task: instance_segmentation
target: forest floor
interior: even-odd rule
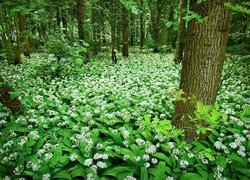
[[[250,177],[247,171],[249,165],[250,145],[249,141],[250,137],[250,122],[245,117],[247,107],[250,103],[249,88],[248,84],[249,78],[245,61],[237,56],[228,56],[223,74],[223,82],[220,89],[217,101],[220,106],[220,112],[228,115],[228,122],[218,127],[213,132],[206,142],[190,145],[178,140],[173,134],[167,136],[161,133],[171,129],[169,120],[162,124],[169,127],[160,132],[162,125],[158,120],[168,120],[172,119],[178,87],[180,71],[180,66],[173,63],[173,54],[164,54],[140,53],[135,50],[128,58],[123,58],[119,55],[117,65],[112,65],[110,54],[102,53],[86,65],[75,64],[68,60],[63,59],[58,63],[53,56],[45,53],[33,54],[30,59],[24,58],[22,66],[7,66],[5,62],[0,64],[1,74],[6,81],[13,86],[18,85],[17,90],[12,94],[21,100],[26,113],[18,117],[11,115],[8,109],[4,108],[0,109],[0,131],[1,135],[0,144],[0,177],[2,178],[8,175],[12,177],[27,177],[40,178],[46,175],[55,178],[64,178],[69,179],[82,176],[89,178],[96,176],[106,178],[115,177],[122,179],[129,177],[157,177],[159,171],[164,171],[160,178],[185,176],[184,172],[196,172],[201,178],[220,176],[221,171],[215,168],[219,166],[226,168],[228,161],[240,161],[240,165],[226,176]],[[239,142],[235,147],[229,144],[233,142]]]

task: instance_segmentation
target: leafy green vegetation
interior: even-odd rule
[[[250,80],[245,75],[246,71],[232,71],[230,77],[223,82],[218,97],[219,111],[199,105],[197,111],[200,116],[208,117],[210,122],[219,120],[223,118],[225,120],[212,129],[211,134],[207,137],[207,141],[188,143],[184,142],[183,131],[172,126],[170,121],[173,115],[174,105],[178,89],[179,69],[171,60],[173,54],[142,54],[135,51],[128,59],[121,59],[117,65],[111,67],[108,54],[102,54],[88,64],[88,68],[82,67],[84,71],[80,72],[70,60],[62,59],[65,68],[59,72],[58,77],[54,77],[53,70],[53,62],[57,62],[55,56],[44,53],[35,54],[29,59],[24,59],[22,66],[7,66],[1,62],[2,76],[11,84],[19,83],[19,90],[17,94],[27,112],[25,115],[15,116],[6,108],[1,107],[0,172],[2,178],[9,176],[14,178],[55,179],[73,179],[79,177],[83,177],[87,179],[178,179],[219,179],[223,177],[249,179],[250,130],[249,115],[249,90],[246,83]],[[234,57],[229,56],[224,72],[226,73]],[[236,69],[242,69],[246,63],[236,63]],[[238,84],[236,89],[234,83]]]

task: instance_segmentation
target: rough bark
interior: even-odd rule
[[[196,4],[196,0],[191,0],[190,9],[204,17],[204,23],[198,23],[194,20],[189,21],[188,31],[182,67],[180,86],[179,88],[183,90],[185,94],[182,96],[185,98],[192,97],[206,105],[211,105],[215,103],[218,90],[220,83],[221,76],[225,55],[231,21],[231,11],[227,8],[224,7],[224,2],[231,1],[217,0],[206,1],[200,4]],[[174,120],[171,122],[178,128],[182,128],[189,127],[190,129],[186,131],[186,141],[193,141],[195,137],[200,137],[196,135],[195,128],[192,128],[194,124],[189,120],[188,116],[194,116],[195,106],[196,106],[195,101],[190,100],[186,100],[186,102],[182,101],[177,101],[174,114]],[[201,141],[206,136],[200,136]]]
[[[23,114],[23,112],[24,112],[20,102],[17,98],[11,98],[11,97],[10,93],[14,91],[11,87],[10,88],[1,76],[0,77],[0,85],[1,83],[0,90],[0,101],[4,106],[8,108],[14,113],[18,113]]]
[[[144,0],[140,0],[140,5],[142,13],[141,11],[140,16],[140,48],[142,49],[144,46],[145,30],[144,29]]]
[[[78,35],[80,40],[84,41],[84,30],[83,28],[85,16],[84,18],[84,0],[77,0],[77,14],[78,30]]]
[[[13,61],[14,65],[17,65],[22,63],[21,60],[21,47],[20,32],[19,25],[18,20],[19,22],[18,16],[18,12],[16,12],[14,16],[14,22],[16,37],[15,51],[14,56],[14,60],[13,58],[14,62]]]
[[[92,9],[92,18],[93,34],[94,45],[93,50],[94,54],[98,54],[100,52],[101,48],[100,35],[101,37],[101,30],[100,23],[97,22],[100,20],[101,13],[100,15],[100,10],[98,10],[93,4]]]
[[[185,25],[186,23],[183,17],[185,17],[185,14],[187,6],[187,0],[180,0],[180,9],[178,23],[178,31],[177,35],[176,50],[174,61],[178,64],[178,63],[182,62],[183,57],[183,53],[185,40],[185,32],[186,30]]]
[[[169,3],[168,19],[168,22],[174,22],[174,0],[170,0]],[[172,24],[169,28],[168,26],[167,33],[167,40],[168,44],[172,46],[172,47],[174,46],[173,37],[173,26]]]
[[[115,1],[113,1],[111,5],[111,9],[113,13],[112,14],[112,19],[110,20],[111,28],[111,32],[112,44],[112,48],[111,53],[112,63],[115,64],[117,63],[117,54],[116,56],[117,50],[117,45],[118,47],[117,42],[118,44],[117,38],[118,40],[117,35],[117,27],[116,29],[117,23],[117,5]]]
[[[129,15],[128,11],[124,6],[123,8],[123,13],[122,11],[123,19],[123,46],[122,53],[124,57],[128,57],[129,53],[128,52],[129,34]]]
[[[20,37],[20,41],[22,45],[23,49],[23,52],[25,56],[30,57],[30,53],[31,49],[30,48],[30,44],[29,42],[27,33],[26,28],[26,16],[20,12],[18,13],[19,23]]]

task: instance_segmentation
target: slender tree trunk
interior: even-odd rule
[[[134,46],[135,36],[135,18],[133,14],[131,12],[130,15],[131,19],[130,17],[131,21],[130,22],[130,45],[133,46]]]
[[[173,22],[174,24],[174,0],[169,0],[169,5],[168,18],[168,22]],[[173,34],[173,23],[169,28],[168,26],[167,33],[167,40],[168,44],[169,44],[173,47],[174,47]]]
[[[186,30],[185,25],[186,23],[183,17],[185,17],[188,1],[186,0],[180,0],[180,9],[178,23],[178,31],[177,35],[176,50],[174,61],[178,64],[178,63],[182,62],[183,57],[183,53],[185,41],[185,32]]]
[[[118,40],[117,35],[116,29],[117,23],[117,6],[116,2],[113,1],[111,5],[113,14],[112,15],[112,19],[110,21],[111,25],[112,41],[112,49],[111,51],[112,63],[115,64],[117,63],[117,38]]]
[[[60,16],[61,18],[60,13],[60,9],[57,9],[56,12],[56,20],[58,28],[60,29],[61,21],[61,20]]]
[[[14,16],[14,21],[16,37],[15,52],[14,60],[14,64],[17,65],[22,63],[21,60],[21,48],[20,33],[18,20],[18,12],[16,12]]]
[[[140,0],[140,5],[142,13],[141,11],[140,16],[140,48],[142,49],[144,46],[145,30],[144,32],[144,0]]]
[[[30,52],[31,52],[30,48],[30,44],[28,38],[26,28],[26,16],[24,15],[20,12],[18,13],[19,21],[19,25],[20,35],[20,39],[23,49],[24,47],[24,51],[23,51],[25,56],[30,57]]]
[[[178,100],[175,108],[174,119],[172,122],[177,128],[190,128],[192,129],[186,130],[186,141],[193,141],[195,137],[198,137],[193,126],[194,124],[189,121],[189,117],[194,115],[196,103],[195,102],[200,101],[206,105],[211,105],[215,103],[216,98],[220,82],[227,44],[231,21],[231,12],[228,8],[224,7],[224,2],[229,2],[232,0],[216,0],[206,1],[198,5],[195,0],[191,0],[190,4],[191,10],[206,18],[203,23],[199,23],[194,20],[189,21],[187,39],[185,49],[184,58],[182,64],[180,87],[178,87],[184,91],[183,97],[187,99],[186,102]],[[201,141],[206,136],[200,136]],[[195,98],[195,101],[186,98]]]
[[[4,83],[4,85],[1,85],[0,88],[0,102],[5,106],[10,109],[13,113],[19,113],[23,114],[23,112],[24,112],[20,102],[17,98],[12,98],[10,94],[10,92],[13,92],[13,89],[9,86],[7,84],[1,76],[0,77],[0,83]]]
[[[124,6],[123,8],[123,13],[122,11],[123,17],[123,48],[122,53],[124,57],[128,57],[129,53],[128,52],[129,34],[129,15],[128,11]]]
[[[100,12],[93,4],[92,9],[92,24],[94,45],[93,50],[94,54],[98,54],[99,53],[101,48],[100,47],[101,43],[100,45],[100,40],[101,28],[99,22],[98,24],[98,20],[100,20]]]
[[[88,35],[84,32],[84,20],[85,22],[84,9],[85,1],[83,0],[77,0],[77,13],[78,29],[78,34],[81,46],[82,44],[83,46],[83,47],[87,48],[87,47],[83,45],[83,41],[86,41],[86,37],[84,36]],[[89,54],[90,53],[86,52],[81,54],[83,55],[81,56],[85,57],[85,63],[87,63],[89,58]]]
[[[62,10],[61,15],[63,29],[63,33],[66,34],[67,34],[68,23],[67,20],[67,14],[66,10]]]
[[[84,29],[83,29],[85,17],[84,16],[84,0],[77,0],[77,13],[78,29],[78,35],[80,40],[84,41]]]

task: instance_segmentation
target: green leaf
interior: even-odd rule
[[[136,170],[134,169],[129,166],[116,166],[111,168],[110,168],[106,170],[103,174],[103,175],[117,177],[120,173],[125,172],[133,172]]]
[[[143,180],[148,180],[148,172],[146,167],[142,167],[140,173],[140,179]]]
[[[84,64],[83,63],[83,60],[80,58],[76,58],[75,60],[75,64],[80,65]]]
[[[57,134],[67,138],[71,138],[72,136],[72,134],[70,130],[66,129],[59,129],[57,132]]]
[[[172,167],[173,165],[171,162],[170,158],[165,155],[165,154],[158,152],[157,152],[153,154],[153,157],[155,157],[159,159],[164,160],[168,165]]]
[[[201,176],[199,174],[193,173],[185,173],[187,174],[183,174],[180,179],[181,180],[201,180]]]
[[[65,171],[61,171],[55,174],[52,179],[66,179],[71,180],[72,179],[68,172],[64,170]]]

